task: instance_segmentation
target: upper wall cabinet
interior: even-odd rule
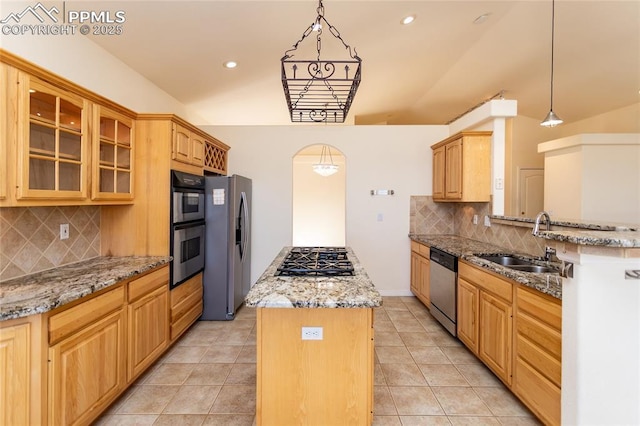
[[[94,109],[93,163],[92,198],[96,200],[133,200],[133,147],[134,123],[132,119],[102,106],[96,105]]]
[[[461,132],[432,146],[433,154],[433,201],[482,202],[490,202],[491,157],[491,132],[474,131],[476,132]]]
[[[131,204],[133,200],[134,130],[136,113],[5,51],[0,48],[0,87],[2,94],[0,98],[0,206],[36,206],[100,204]]]
[[[191,131],[187,128],[181,125],[174,123],[173,126],[173,140],[172,159],[181,162],[198,167],[203,167],[204,147],[204,140],[197,134]]]
[[[18,171],[17,178],[17,199],[40,198],[56,198],[80,200],[87,198],[88,142],[88,118],[89,102],[80,97],[58,89],[34,77],[21,73],[20,77],[18,105],[19,104],[17,158]]]

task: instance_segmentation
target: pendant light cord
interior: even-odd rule
[[[551,45],[552,43],[551,50],[551,73],[550,96],[550,110],[553,111],[553,94],[554,72],[554,50],[555,28],[555,0],[552,0],[552,36]]]

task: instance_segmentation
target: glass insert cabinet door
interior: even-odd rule
[[[94,174],[92,182],[92,198],[98,200],[102,199],[115,200],[131,200],[133,196],[133,172],[132,168],[133,162],[133,137],[134,123],[132,119],[102,106],[94,106],[94,149],[93,154]]]
[[[19,199],[39,198],[85,199],[87,194],[86,182],[87,164],[87,112],[89,108],[88,101],[57,89],[33,77],[23,76],[21,98],[22,102],[21,115],[23,135],[19,139],[23,142],[18,145],[21,152],[19,156],[20,183],[17,193]]]

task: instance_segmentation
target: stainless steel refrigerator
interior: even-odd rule
[[[207,176],[205,184],[205,263],[203,282],[204,289],[203,298],[203,313],[200,320],[233,320],[237,310],[242,303],[251,286],[250,266],[251,260],[251,203],[252,183],[250,179],[238,175],[228,176]]]

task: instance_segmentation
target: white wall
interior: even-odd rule
[[[447,126],[206,126],[202,128],[232,147],[229,153],[229,172],[244,175],[253,179],[253,224],[252,281],[256,281],[282,247],[292,243],[292,157],[302,148],[312,143],[328,143],[341,151],[346,159],[346,244],[352,247],[379,291],[384,295],[409,295],[410,265],[410,247],[408,238],[410,195],[431,195],[431,145],[449,136]],[[370,196],[370,189],[394,189],[394,196]],[[376,220],[382,214],[382,221]]]

